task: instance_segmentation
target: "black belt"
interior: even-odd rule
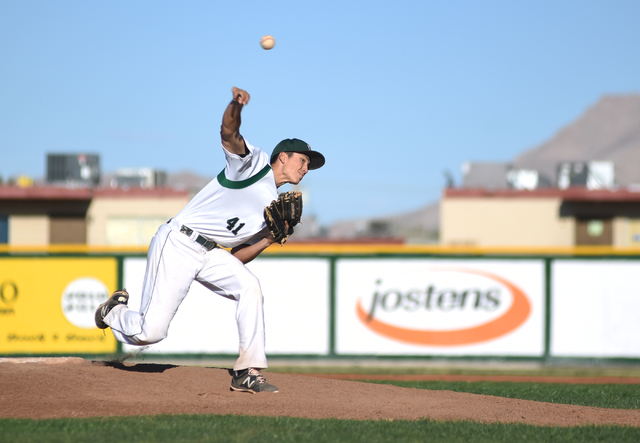
[[[195,242],[201,245],[206,249],[210,251],[211,250],[217,247],[217,243],[214,241],[202,235],[198,235],[195,240]],[[182,225],[179,232],[183,233],[190,238],[194,231],[190,228],[184,225]]]

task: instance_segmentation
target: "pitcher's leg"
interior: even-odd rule
[[[268,368],[265,350],[265,330],[263,304],[264,300],[258,280],[253,274],[249,273],[249,275],[243,277],[241,288],[237,301],[236,318],[239,336],[239,357],[234,366],[234,370],[239,370],[249,368]]]
[[[250,368],[267,368],[267,361],[265,350],[265,329],[263,309],[263,298],[259,281],[248,269],[244,264],[228,252],[222,249],[215,249],[207,254],[207,262],[195,279],[219,295],[237,300],[236,319],[239,336],[239,358],[234,366],[235,370]]]
[[[151,243],[147,259],[147,265],[143,287],[140,310],[136,311],[126,306],[119,306],[115,308],[103,320],[110,326],[117,340],[127,344],[144,345],[156,343],[166,338],[170,323],[187,293],[196,273],[202,265],[204,255],[192,245],[187,237],[181,238],[182,235],[164,226],[159,229]]]

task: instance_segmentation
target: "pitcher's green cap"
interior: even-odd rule
[[[313,151],[307,143],[301,140],[293,138],[294,139],[285,139],[278,143],[271,154],[271,161],[272,165],[280,152],[295,152],[307,155],[309,157],[310,161],[308,169],[311,170],[317,169],[321,167],[325,164],[325,159],[323,155],[317,151]]]

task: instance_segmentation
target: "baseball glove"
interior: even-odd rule
[[[264,212],[264,217],[268,228],[277,243],[284,244],[294,231],[293,227],[299,223],[302,213],[302,193],[291,191],[279,195],[278,199],[271,202],[269,206],[265,207]]]

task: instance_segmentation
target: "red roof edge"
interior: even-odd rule
[[[91,200],[96,197],[133,198],[143,198],[182,197],[188,196],[188,191],[183,189],[163,188],[144,189],[138,188],[125,189],[121,188],[72,188],[53,186],[35,186],[29,187],[7,186],[0,186],[0,200]]]
[[[590,190],[585,187],[572,187],[567,189],[549,188],[541,188],[533,190],[497,189],[471,188],[448,188],[444,190],[443,197],[448,198],[558,198],[564,201],[636,201],[640,202],[640,192],[630,190],[626,188],[607,189],[599,190]]]

